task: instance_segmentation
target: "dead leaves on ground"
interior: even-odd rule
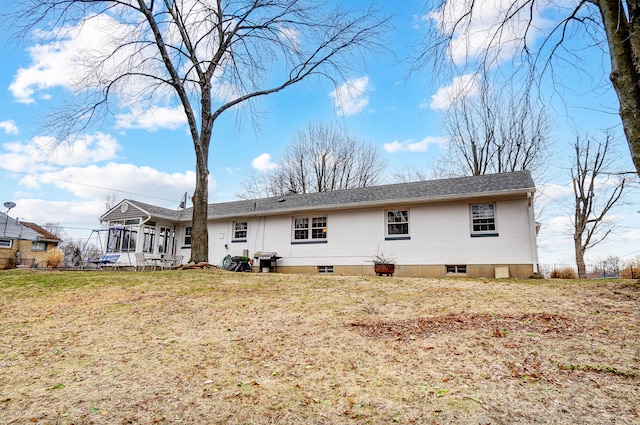
[[[543,334],[582,333],[587,329],[587,325],[583,323],[579,324],[571,318],[556,314],[538,313],[515,315],[495,315],[480,313],[456,313],[425,318],[415,318],[393,321],[377,321],[373,320],[353,322],[348,324],[364,336],[378,338],[392,338],[401,340],[419,337],[428,337],[436,334],[468,330],[486,330],[488,335],[492,337],[505,337],[509,332],[520,331]]]

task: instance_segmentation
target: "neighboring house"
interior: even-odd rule
[[[38,267],[45,267],[47,258],[49,251],[57,247],[61,240],[50,232],[34,223],[20,222],[12,218],[5,214],[0,213],[0,231],[2,232],[0,238],[0,269],[13,268],[17,266]]]
[[[265,252],[277,256],[276,272],[374,274],[372,258],[377,254],[394,257],[397,276],[443,276],[494,277],[498,267],[501,275],[507,270],[511,277],[528,277],[539,270],[533,204],[535,186],[529,172],[523,171],[508,173],[396,184],[319,193],[297,194],[269,198],[209,204],[209,263],[219,264],[226,255],[256,257]],[[172,210],[132,200],[124,200],[99,218],[109,226],[109,252],[143,252],[150,255],[184,255],[185,261],[190,258],[192,209]],[[259,271],[258,263],[254,263],[254,270]],[[134,256],[127,255],[125,262]]]

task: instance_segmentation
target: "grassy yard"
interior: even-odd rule
[[[218,271],[114,272],[48,272],[0,271],[0,424],[379,424],[502,424],[525,423],[581,424],[640,424],[640,285],[635,281],[508,281],[262,274],[236,274]]]

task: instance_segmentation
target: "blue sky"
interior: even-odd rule
[[[0,36],[4,64],[0,71],[0,200],[17,203],[10,216],[41,224],[52,222],[60,223],[72,237],[85,238],[99,225],[98,218],[104,211],[105,197],[129,198],[176,209],[184,193],[193,191],[195,161],[191,139],[181,113],[166,107],[150,117],[147,111],[134,111],[145,116],[146,120],[134,119],[127,109],[117,111],[118,116],[80,135],[74,143],[51,150],[51,136],[41,124],[46,114],[73,90],[73,47],[82,44],[84,33],[67,43],[54,40],[17,44],[4,31]],[[210,202],[234,200],[244,177],[250,172],[260,173],[272,167],[293,135],[311,123],[326,123],[342,127],[360,138],[381,147],[390,176],[396,169],[410,166],[426,170],[437,155],[446,154],[447,140],[441,124],[441,106],[446,105],[453,79],[433,78],[430,67],[411,75],[406,58],[425,34],[423,2],[410,0],[394,4],[394,29],[387,34],[388,51],[369,59],[365,66],[349,70],[349,86],[340,97],[329,83],[312,79],[260,100],[257,132],[249,116],[227,111],[215,125],[210,157]],[[617,101],[607,79],[608,62],[595,52],[593,56],[583,55],[585,74],[577,75],[574,68],[556,68],[559,85],[544,94],[553,107],[554,130],[552,138],[553,151],[548,171],[536,183],[541,191],[537,206],[543,226],[539,238],[540,262],[571,261],[573,251],[569,215],[572,209],[568,159],[576,131],[597,135],[600,129],[616,126],[620,136]],[[591,260],[611,254],[626,257],[640,254],[640,208],[637,188],[626,195],[626,204],[611,215],[618,228],[607,241],[586,256]],[[632,169],[625,143],[621,138],[618,147],[623,165]]]

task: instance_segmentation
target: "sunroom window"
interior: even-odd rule
[[[111,222],[108,234],[108,252],[135,252],[139,226],[139,220],[126,220],[128,221]]]

